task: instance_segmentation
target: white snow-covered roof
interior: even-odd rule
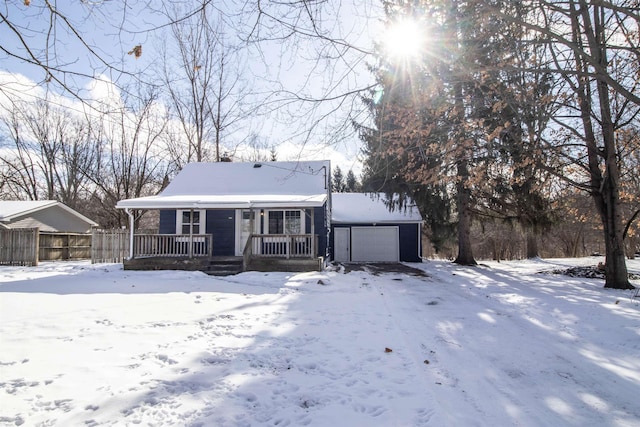
[[[117,203],[117,208],[145,209],[182,209],[186,208],[205,209],[209,208],[290,207],[307,207],[322,206],[326,200],[328,192],[327,187],[330,177],[330,161],[302,161],[298,162],[196,163],[188,164],[159,195],[123,200]]]
[[[98,225],[97,223],[74,210],[64,204],[54,200],[38,200],[36,201],[0,201],[0,222],[8,222],[17,217],[25,216],[41,210],[56,206],[87,223],[94,226]]]
[[[0,201],[0,221],[6,222],[17,216],[21,216],[55,205],[57,202],[53,200],[39,200],[37,201]]]
[[[337,223],[351,223],[355,224],[374,223],[418,223],[423,221],[419,211],[413,202],[409,201],[405,207],[399,207],[393,204],[393,210],[390,210],[388,203],[390,200],[385,194],[379,193],[332,193],[332,222]],[[397,196],[393,198],[397,201]]]

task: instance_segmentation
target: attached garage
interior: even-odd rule
[[[421,226],[422,220],[416,207],[410,205],[404,208],[393,211],[389,210],[385,195],[358,193],[333,193],[332,198],[332,232],[331,237],[333,252],[333,260],[340,262],[421,262]]]
[[[370,226],[353,226],[351,230],[352,247],[351,248],[351,262],[395,262],[399,261],[399,228],[396,226],[382,226],[378,227]]]

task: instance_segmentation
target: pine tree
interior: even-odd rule
[[[339,166],[336,166],[334,169],[332,183],[332,192],[344,192],[346,187],[345,185],[344,178],[343,174]]]
[[[353,170],[350,169],[347,174],[346,179],[346,185],[345,192],[351,192],[349,193],[358,192],[359,190],[359,185],[356,177],[353,171]]]
[[[456,224],[458,251],[456,262],[462,264],[475,264],[470,233],[473,217],[479,214],[508,219],[516,219],[524,224],[544,223],[545,215],[538,218],[538,210],[544,211],[546,204],[537,187],[539,168],[544,158],[533,156],[540,151],[539,145],[524,143],[533,132],[525,122],[526,114],[533,114],[532,109],[523,107],[531,103],[531,93],[525,96],[526,90],[542,90],[544,82],[531,88],[532,81],[528,80],[518,89],[513,88],[513,70],[521,50],[522,28],[487,12],[486,1],[431,0],[419,4],[401,1],[388,3],[386,9],[390,23],[409,17],[430,25],[428,34],[434,43],[422,59],[409,64],[393,62],[381,55],[379,67],[375,71],[381,88],[367,100],[375,119],[376,128],[361,128],[361,135],[366,144],[366,185],[403,192],[420,202],[421,213],[432,229],[432,236],[447,237],[452,223]],[[521,2],[494,1],[496,7],[511,14],[521,13]],[[549,116],[537,115],[533,125],[545,126]],[[537,205],[534,216],[526,211]]]

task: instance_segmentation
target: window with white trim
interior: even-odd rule
[[[286,210],[282,211],[268,211],[268,234],[303,234],[305,230],[305,226],[303,222],[304,217],[301,210]]]
[[[202,234],[205,230],[205,210],[183,210],[177,212],[177,234],[190,234],[192,229],[192,234]]]

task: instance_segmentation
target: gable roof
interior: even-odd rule
[[[332,193],[332,222],[337,223],[363,224],[376,223],[418,223],[422,222],[422,218],[416,205],[410,199],[407,203],[406,207],[399,208],[396,204],[391,211],[387,203],[390,201],[398,201],[398,197],[394,195],[391,200],[384,193]]]
[[[39,200],[35,201],[0,201],[0,222],[8,222],[19,216],[27,215],[33,212],[55,205],[57,202],[53,200]]]
[[[74,230],[59,230],[51,223],[64,224],[70,224],[69,221],[74,221],[73,227],[85,228],[88,229],[98,224],[62,203],[54,200],[40,200],[36,201],[0,201],[0,223],[4,226],[1,228],[24,227],[38,227],[43,231],[76,231]],[[67,221],[57,221],[51,218],[56,217],[60,218],[60,213],[66,216]],[[43,222],[45,212],[49,212],[46,216],[53,223]],[[86,224],[86,228],[83,224],[82,223]]]
[[[298,162],[256,162],[234,163],[229,162],[207,163],[189,163],[159,195],[123,200],[117,203],[116,208],[145,209],[186,209],[272,207],[305,207],[322,206],[328,197],[327,185],[330,175],[330,161],[302,161]]]

